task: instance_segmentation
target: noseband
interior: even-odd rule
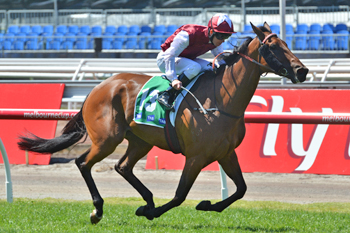
[[[271,71],[272,72],[285,77],[286,76],[288,75],[288,72],[286,68],[284,68],[282,64],[274,55],[267,44],[265,44],[268,39],[273,36],[278,36],[274,33],[270,33],[262,42],[259,38],[261,48],[258,49],[259,53],[259,62],[244,54],[238,52],[239,55],[244,58],[254,63]],[[260,55],[262,56],[270,67],[264,65],[260,63],[261,58]]]

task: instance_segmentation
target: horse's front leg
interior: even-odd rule
[[[150,191],[133,173],[133,168],[137,161],[147,154],[153,146],[147,143],[130,132],[128,132],[126,137],[129,142],[128,148],[125,154],[119,161],[115,166],[115,170],[127,180],[139,193],[143,198],[146,201],[147,205],[139,208],[136,212],[137,215],[141,215],[146,216],[150,220],[154,219],[152,215],[144,215],[143,213],[155,208],[153,199],[153,195]]]
[[[244,195],[247,189],[247,187],[243,177],[235,151],[231,154],[231,155],[227,156],[219,161],[218,161],[224,170],[227,175],[233,180],[237,187],[237,188],[236,192],[226,199],[217,203],[213,204],[212,205],[210,201],[203,201],[198,204],[196,208],[197,210],[210,211],[215,211],[220,212],[222,211],[230,205],[237,200],[242,198]]]
[[[155,208],[156,209],[145,210],[142,215],[140,214],[139,216],[147,216],[151,215],[156,218],[161,216],[162,214],[175,207],[180,205],[186,198],[193,184],[201,170],[206,164],[201,160],[197,157],[189,159],[186,160],[185,166],[182,173],[178,187],[176,191],[175,196],[171,201],[167,203],[162,206]]]

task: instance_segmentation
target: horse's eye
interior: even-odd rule
[[[276,49],[277,47],[277,45],[275,44],[271,44],[270,47],[270,49]]]

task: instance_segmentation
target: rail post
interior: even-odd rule
[[[7,202],[11,203],[13,202],[13,198],[12,183],[11,178],[10,167],[6,151],[3,143],[0,137],[0,149],[4,163],[5,169],[6,179],[5,184],[6,190]]]
[[[222,168],[220,164],[219,166],[221,181],[221,192],[222,200],[226,199],[227,197],[228,199],[228,190],[227,185],[226,174]]]

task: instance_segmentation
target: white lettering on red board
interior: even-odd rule
[[[318,124],[314,133],[311,137],[309,148],[306,150],[304,149],[303,136],[303,124],[292,124],[291,129],[291,148],[294,154],[298,156],[302,156],[305,158],[302,162],[294,171],[305,171],[311,168],[315,161],[318,153],[323,141],[329,125],[327,124]],[[263,147],[263,154],[266,156],[277,156],[275,149],[276,142],[279,128],[279,124],[274,123],[270,123],[267,128],[266,135]],[[272,96],[272,103],[271,112],[281,113],[283,111],[284,101],[283,96]],[[267,107],[267,101],[263,97],[259,96],[253,96],[251,103],[261,104]],[[322,113],[326,113],[328,114],[333,113],[333,110],[330,108],[322,108]],[[302,113],[302,110],[299,108],[290,108],[291,112],[296,113]],[[350,156],[350,146],[348,150]]]

